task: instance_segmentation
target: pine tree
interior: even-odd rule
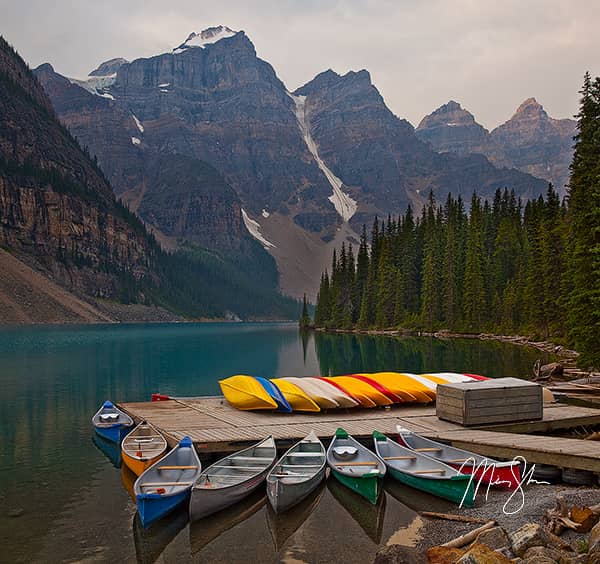
[[[308,308],[307,303],[306,294],[304,294],[303,299],[303,305],[301,317],[299,323],[301,329],[305,329],[309,327],[311,325],[311,321],[310,317],[308,313]]]
[[[471,203],[470,217],[466,245],[464,293],[464,319],[467,330],[474,331],[481,331],[483,327],[483,320],[485,316],[485,296],[484,273],[484,248],[481,201],[478,196],[474,194]]]
[[[388,238],[382,238],[379,259],[379,265],[377,271],[377,281],[375,311],[375,322],[378,327],[385,328],[390,327],[394,321],[395,299],[395,279],[396,273],[392,263],[391,251]]]
[[[578,114],[578,128],[568,190],[569,207],[568,220],[568,267],[572,283],[569,299],[568,323],[569,335],[577,351],[581,352],[580,362],[584,365],[600,366],[600,160],[598,156],[600,152],[600,78],[592,83],[589,73],[586,73],[581,94],[580,110]]]

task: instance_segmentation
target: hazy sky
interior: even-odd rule
[[[471,111],[484,126],[492,128],[508,119],[523,100],[534,95],[554,117],[569,117],[577,111],[578,92],[585,70],[600,75],[600,0],[395,0],[274,0],[270,1],[144,0],[28,0],[14,1],[0,0],[0,31],[32,66],[49,61],[59,73],[82,77],[105,59],[121,56],[130,60],[167,51],[181,43],[190,32],[221,24],[247,32],[260,57],[271,63],[290,91],[329,67],[339,73],[366,68],[392,111],[417,125],[423,116],[452,98]]]

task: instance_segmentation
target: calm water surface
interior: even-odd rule
[[[154,391],[183,396],[219,394],[218,379],[238,373],[275,377],[391,370],[418,372],[435,371],[475,372],[492,376],[526,376],[541,352],[494,342],[332,335],[300,336],[294,324],[157,324],[10,328],[0,328],[0,377],[2,398],[0,416],[0,561],[13,562],[101,561],[160,562],[369,562],[378,547],[390,541],[410,543],[419,533],[414,509],[429,508],[450,511],[450,504],[387,482],[385,494],[375,508],[332,480],[288,515],[274,516],[261,493],[220,515],[190,526],[184,511],[144,532],[135,517],[135,506],[129,492],[134,477],[124,468],[114,467],[104,445],[95,446],[89,419],[103,400],[146,401]]]

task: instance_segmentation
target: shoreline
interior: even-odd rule
[[[500,342],[533,348],[556,356],[560,358],[565,366],[576,368],[576,360],[580,353],[576,351],[550,341],[537,341],[526,336],[518,335],[500,335],[489,333],[462,333],[443,330],[432,332],[403,329],[329,329],[313,327],[307,329],[317,332],[328,333],[356,334],[376,336],[399,337],[432,337],[438,339],[455,339],[494,340]]]

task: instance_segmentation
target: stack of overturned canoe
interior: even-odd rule
[[[232,376],[219,382],[223,394],[231,405],[241,410],[275,410],[288,413],[293,411],[308,412],[317,412],[328,409],[360,407],[364,408],[409,403],[428,403],[435,400],[437,384],[454,383],[486,378],[478,375],[449,373],[418,374],[389,372],[364,373],[330,377],[286,377],[271,379],[242,375]]]
[[[131,418],[107,401],[92,420],[97,433],[119,445],[121,434],[129,431],[121,445],[124,463],[138,476],[133,487],[139,515],[143,526],[147,527],[183,504],[188,504],[191,520],[204,518],[240,501],[266,482],[267,497],[276,512],[285,511],[303,500],[328,477],[327,466],[339,482],[375,504],[380,495],[385,474],[407,485],[466,506],[473,505],[476,489],[474,480],[515,489],[521,480],[517,461],[500,462],[423,438],[404,428],[398,428],[398,441],[393,440],[378,432],[373,432],[373,451],[358,442],[342,428],[338,428],[327,450],[313,431],[278,458],[275,440],[270,436],[249,447],[221,459],[204,469],[190,438],[185,436],[174,449],[167,453],[167,443],[158,430],[149,423],[142,422],[134,429]],[[114,432],[107,436],[106,430],[109,423]]]

